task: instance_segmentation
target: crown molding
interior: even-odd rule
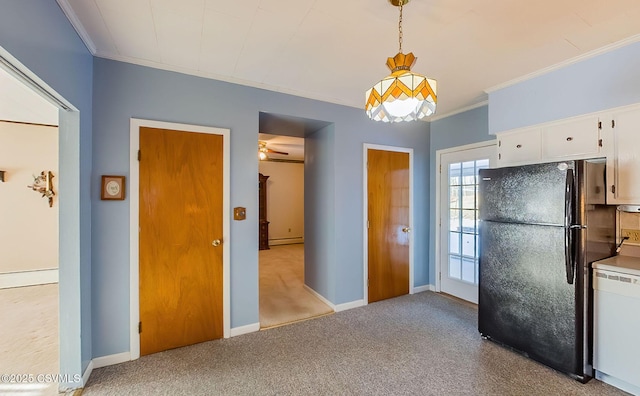
[[[92,55],[95,55],[97,51],[95,45],[84,27],[70,5],[67,0],[56,0],[61,9],[76,31],[86,47]]]
[[[484,100],[482,101],[474,104],[461,108],[455,110],[444,114],[433,117],[427,120],[429,122],[437,121],[446,118],[471,110],[488,105],[488,100]]]
[[[505,88],[546,74],[563,68],[570,65],[578,63],[597,56],[626,46],[634,43],[640,41],[640,34],[638,34],[607,45],[561,62],[556,64],[533,72],[497,85],[484,90],[488,94]]]

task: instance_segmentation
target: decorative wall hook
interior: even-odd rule
[[[52,172],[48,171],[42,171],[40,175],[37,176],[33,175],[34,179],[33,184],[27,187],[33,190],[42,194],[42,197],[48,197],[49,207],[53,207],[53,196],[56,194],[53,190],[52,180],[53,176]]]

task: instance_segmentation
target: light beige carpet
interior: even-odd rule
[[[0,289],[0,317],[2,321],[0,336],[0,374],[6,374],[33,375],[34,382],[30,383],[27,376],[27,383],[0,383],[0,394],[33,395],[57,395],[58,383],[37,382],[39,374],[59,374],[58,308],[58,283],[38,286],[4,289]]]
[[[259,285],[260,289],[259,314],[261,328],[264,329],[328,314],[334,311],[304,287],[304,244],[285,245],[273,246],[268,250],[259,250]]]

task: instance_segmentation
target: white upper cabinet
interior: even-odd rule
[[[600,139],[599,118],[596,114],[590,116],[577,118],[562,122],[554,123],[542,128],[542,157],[546,160],[556,160],[598,157],[601,143]]]
[[[607,204],[640,204],[640,106],[635,105],[612,111],[602,117],[602,136],[607,158]]]
[[[517,165],[540,162],[541,156],[541,128],[529,128],[497,134],[498,142],[497,148],[498,152],[498,167]]]
[[[576,117],[568,119],[500,133],[497,134],[498,142],[498,167],[556,161],[561,160],[593,158],[603,156],[601,148],[602,144],[599,127],[599,115],[592,115]]]

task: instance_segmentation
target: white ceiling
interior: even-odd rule
[[[304,138],[259,133],[259,140],[266,142],[266,148],[273,150],[288,153],[285,155],[274,153],[269,153],[268,156],[270,159],[283,160],[295,160],[300,161],[304,160]]]
[[[364,91],[388,73],[385,64],[387,57],[395,55],[398,49],[398,9],[384,0],[57,0],[91,51],[97,56],[228,81],[360,108],[364,102]],[[625,40],[636,41],[640,36],[640,0],[412,0],[404,9],[404,52],[414,52],[418,59],[413,71],[438,80],[438,118],[486,102],[486,90]]]

